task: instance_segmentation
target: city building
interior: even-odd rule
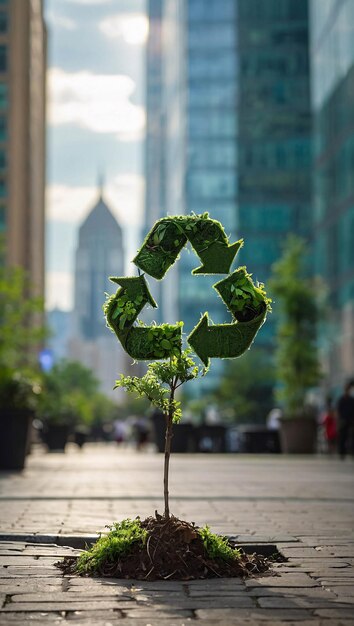
[[[156,106],[147,107],[148,132],[155,127],[154,143],[148,141],[146,213],[152,217],[157,206],[159,215],[209,211],[211,217],[221,221],[232,242],[243,236],[246,244],[233,265],[246,264],[256,280],[267,281],[272,263],[280,256],[282,244],[288,231],[309,237],[311,225],[311,115],[310,101],[308,0],[266,0],[150,0],[149,9],[152,26],[148,43],[147,84],[147,103],[155,96]],[[191,271],[199,262],[194,253],[188,254],[184,251],[175,269],[169,273],[163,284],[161,299],[165,321],[184,320],[184,332],[188,335],[206,309],[214,323],[230,321],[230,315],[212,288],[216,276],[192,276]],[[258,336],[256,345],[273,346],[275,315],[271,315]],[[211,375],[203,380],[203,386],[213,386],[223,366],[222,361],[214,360]]]
[[[288,233],[293,233],[309,238],[312,226],[311,185],[312,128],[310,96],[308,0],[269,0],[262,2],[255,0],[237,0],[238,12],[238,46],[237,51],[239,66],[238,105],[238,225],[240,234],[246,243],[239,257],[252,273],[254,278],[265,283],[270,274],[272,263],[281,256],[282,246]],[[276,307],[257,337],[257,345],[272,346],[276,316]]]
[[[109,281],[109,276],[124,276],[124,258],[123,237],[121,228],[104,200],[102,189],[100,189],[98,200],[80,227],[75,260],[75,289],[72,333],[68,343],[68,357],[72,360],[80,361],[92,370],[100,382],[102,391],[117,401],[121,393],[113,390],[114,383],[120,373],[127,372],[128,358],[114,334],[107,328],[102,308],[106,293],[115,293],[117,286]]]
[[[58,308],[55,308],[47,312],[47,324],[49,328],[50,335],[46,342],[47,348],[46,348],[50,353],[53,363],[54,363],[67,358],[68,354],[68,343],[71,335],[72,319],[73,314],[72,311],[65,311]]]
[[[314,121],[314,220],[315,270],[324,280],[328,289],[328,308],[326,320],[321,326],[319,339],[328,390],[338,391],[346,379],[354,376],[354,4],[353,0],[311,0],[312,101]]]
[[[43,18],[43,0],[1,0],[0,5],[0,232],[4,233],[6,248],[6,263],[23,267],[27,270],[36,293],[44,296],[44,200],[45,178],[45,84],[46,62],[46,30]]]
[[[146,48],[146,125],[145,148],[145,218],[143,238],[151,228],[155,221],[166,214],[164,193],[165,189],[164,160],[164,123],[162,99],[162,89],[163,85],[162,76],[163,65],[162,60],[162,0],[148,0],[149,30],[149,35]],[[149,285],[154,298],[158,305],[157,309],[146,308],[141,315],[145,323],[150,323],[154,320],[159,323],[164,323],[164,319],[162,302],[163,294],[162,283],[151,279]]]
[[[236,192],[237,181],[236,170],[237,155],[236,137],[237,119],[236,100],[237,88],[236,17],[234,0],[193,0],[177,2],[173,0],[150,0],[148,9],[151,25],[148,47],[147,82],[147,127],[148,131],[147,162],[160,170],[160,177],[147,169],[146,213],[151,223],[157,217],[153,208],[159,207],[158,216],[210,211],[210,217],[221,220],[232,240],[236,239],[237,227]],[[189,334],[200,318],[200,314],[208,310],[214,322],[227,321],[230,316],[212,288],[216,276],[192,276],[190,271],[198,265],[198,257],[184,250],[179,261],[163,281],[160,300],[163,321],[172,322],[181,318],[184,322],[184,333]],[[153,128],[158,129],[154,137],[154,143],[149,142],[149,130]],[[156,193],[159,184],[159,199],[152,205],[153,187]],[[213,373],[220,369],[222,363],[214,361]],[[155,94],[158,106],[148,107]],[[209,385],[213,376],[202,382]],[[148,50],[155,50],[155,57]]]

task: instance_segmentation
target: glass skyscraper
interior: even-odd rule
[[[244,236],[246,245],[237,256],[234,265],[246,264],[256,280],[264,281],[269,277],[271,264],[280,256],[282,242],[289,231],[309,236],[311,221],[311,115],[310,98],[308,0],[160,0],[160,105],[148,111],[148,137],[151,124],[149,117],[159,115],[163,125],[160,135],[163,146],[160,154],[161,192],[155,204],[162,198],[161,214],[198,213],[208,211],[212,217],[221,221],[232,242]],[[212,287],[221,276],[192,276],[190,271],[198,265],[196,254],[183,251],[180,261],[163,284],[163,316],[166,321],[184,320],[184,330],[188,335],[204,311],[208,311],[214,323],[231,321],[230,315]],[[271,346],[274,335],[274,314],[258,334],[257,345]],[[155,184],[156,175],[150,172],[147,182],[147,214],[154,214],[149,186]],[[149,103],[149,88],[157,68],[156,58],[147,67]],[[150,16],[156,20],[156,0],[150,0]],[[222,361],[214,360],[212,372],[220,371]],[[154,37],[154,25],[150,37]]]
[[[209,212],[211,217],[221,221],[232,241],[236,241],[237,225],[237,143],[237,52],[237,21],[235,0],[149,0],[150,19],[153,26],[148,44],[148,56],[154,60],[147,65],[148,102],[152,101],[154,87],[156,93],[157,59],[151,55],[156,45],[156,35],[160,36],[162,65],[160,69],[160,106],[150,111],[157,127],[156,114],[162,121],[162,127],[159,131],[163,142],[163,152],[159,156],[162,175],[160,182],[160,194],[154,205],[162,199],[160,215]],[[213,322],[232,321],[229,314],[212,286],[222,276],[191,276],[191,270],[199,265],[198,257],[191,251],[183,250],[180,261],[164,280],[162,292],[162,315],[165,321],[184,320],[184,333],[189,334],[200,318],[200,314],[208,310]],[[150,173],[147,180],[146,209],[147,217],[156,215],[151,204],[151,189],[157,174]],[[158,155],[158,147],[149,140],[154,152],[147,157],[147,167]],[[161,20],[161,30],[157,34],[156,19]],[[148,138],[152,128],[148,110]],[[215,361],[213,368],[214,373],[221,364]]]
[[[239,70],[238,125],[239,164],[238,169],[238,196],[239,230],[247,243],[241,252],[242,262],[248,266],[254,278],[263,282],[269,277],[271,264],[281,256],[282,245],[288,233],[294,233],[309,237],[311,225],[311,119],[310,94],[308,0],[269,0],[262,2],[255,0],[238,0],[238,48]],[[257,343],[272,344],[276,307],[257,338]]]
[[[236,2],[232,0],[190,0],[186,3],[184,48],[186,61],[185,76],[185,117],[186,121],[185,148],[185,212],[203,213],[208,210],[211,217],[221,221],[232,241],[236,241],[237,217],[237,140],[237,56],[236,52],[237,38]],[[188,334],[199,320],[201,314],[208,310],[211,319],[216,323],[231,321],[230,315],[212,286],[221,276],[191,276],[191,270],[199,265],[199,259],[192,253],[181,258],[179,287],[181,319],[185,321],[185,330]],[[220,361],[214,360],[213,371],[220,367]]]
[[[320,345],[327,375],[331,385],[337,388],[342,385],[346,377],[354,376],[354,4],[353,0],[311,0],[312,103],[314,116],[314,213],[315,269],[324,279],[328,286],[328,297],[329,311],[327,322],[320,332]]]

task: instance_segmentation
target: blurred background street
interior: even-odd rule
[[[106,324],[102,309],[106,297],[116,291],[108,276],[137,275],[132,259],[155,221],[167,215],[204,214],[222,222],[230,242],[245,238],[234,266],[246,264],[257,286],[264,283],[274,307],[249,351],[237,359],[213,359],[208,374],[187,384],[180,396],[184,419],[175,429],[173,451],[186,453],[275,454],[300,453],[324,455],[332,469],[334,460],[354,455],[354,4],[352,0],[45,0],[7,0],[0,2],[0,325],[0,470],[22,470],[32,444],[55,452],[107,442],[162,451],[164,444],[164,417],[144,400],[113,387],[121,374],[143,376],[147,364],[133,362]],[[232,315],[213,288],[216,277],[191,275],[196,260],[193,250],[182,250],[180,259],[162,282],[147,277],[158,308],[145,307],[140,316],[147,326],[184,321],[183,342],[207,310],[214,325],[232,322]],[[238,463],[231,455],[224,462]]]
[[[234,535],[246,535],[249,541],[285,541],[294,536],[306,536],[336,538],[353,534],[350,524],[353,514],[353,463],[318,458],[248,455],[240,456],[175,454],[172,459],[170,492],[172,513],[202,525],[207,523],[216,531]],[[23,474],[10,473],[1,480],[1,531],[10,533],[69,534],[93,534],[104,530],[106,524],[129,517],[154,515],[155,509],[162,514],[163,502],[162,469],[163,457],[149,450],[139,453],[130,448],[122,450],[111,444],[88,444],[81,453],[74,445],[69,446],[66,454],[54,453],[49,455],[39,448],[30,455],[27,468]]]

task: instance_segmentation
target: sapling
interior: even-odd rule
[[[263,571],[266,567],[264,560],[252,556],[253,562],[225,538],[213,534],[207,526],[201,529],[170,514],[169,499],[169,472],[173,424],[179,422],[182,414],[180,402],[176,396],[177,390],[186,383],[208,372],[211,358],[233,358],[241,356],[251,345],[270,308],[270,301],[267,297],[263,284],[255,284],[244,266],[229,274],[234,257],[243,244],[243,240],[230,244],[222,225],[205,214],[163,218],[156,223],[148,234],[134,260],[140,273],[134,277],[111,277],[112,281],[119,285],[117,292],[107,297],[104,308],[107,325],[116,335],[125,350],[135,361],[151,361],[142,377],[121,375],[115,386],[149,400],[153,406],[163,413],[166,422],[163,478],[164,514],[142,520],[127,520],[110,528],[110,532],[99,540],[91,550],[82,554],[76,565],[64,565],[64,571],[141,578],[202,578],[207,576],[230,576],[247,575],[248,570]],[[214,288],[232,316],[231,324],[212,324],[206,311],[187,338],[188,348],[182,351],[182,323],[145,326],[137,317],[145,305],[157,306],[151,294],[145,277],[140,270],[160,280],[179,257],[179,253],[189,240],[202,265],[193,270],[192,274],[227,274],[227,277],[215,283]],[[192,352],[203,362],[204,367],[197,365]]]
[[[164,459],[164,515],[167,520],[170,516],[169,505],[169,465],[170,459],[173,423],[178,423],[182,415],[180,402],[175,397],[176,391],[185,383],[196,378],[201,374],[206,372],[205,367],[202,371],[191,357],[191,349],[186,349],[177,356],[171,356],[168,361],[150,363],[146,374],[142,377],[122,376],[116,383],[115,387],[124,387],[126,391],[135,393],[140,397],[145,396],[151,404],[162,412],[165,418],[166,425]]]

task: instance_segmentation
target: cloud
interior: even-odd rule
[[[57,308],[68,311],[71,310],[73,302],[73,274],[69,272],[50,271],[46,273],[46,309],[51,310]]]
[[[130,99],[135,90],[135,82],[127,75],[109,75],[97,74],[87,71],[69,73],[59,68],[53,68],[48,70],[48,85],[49,93],[48,116],[50,125],[57,126],[71,124],[88,129],[95,133],[105,133],[114,134],[119,141],[136,141],[143,138],[145,124],[145,112],[143,108],[132,103]]]
[[[130,13],[126,14],[120,14],[109,16],[102,20],[99,25],[101,32],[110,39],[121,38],[127,43],[133,45],[143,45],[147,39],[149,27],[149,23],[147,17],[142,13]]]
[[[66,0],[66,2],[73,3],[73,4],[90,5],[96,5],[109,4],[113,1],[111,0]]]
[[[141,224],[143,211],[144,185],[143,177],[135,174],[128,173],[115,176],[104,188],[104,199],[121,225],[127,227],[136,227]],[[98,191],[96,186],[74,186],[55,184],[48,186],[46,196],[47,220],[80,224],[86,217],[98,198]]]
[[[61,28],[65,30],[72,31],[77,29],[77,25],[75,21],[70,18],[58,14],[53,12],[47,12],[46,17],[47,21],[50,23],[53,28]]]

